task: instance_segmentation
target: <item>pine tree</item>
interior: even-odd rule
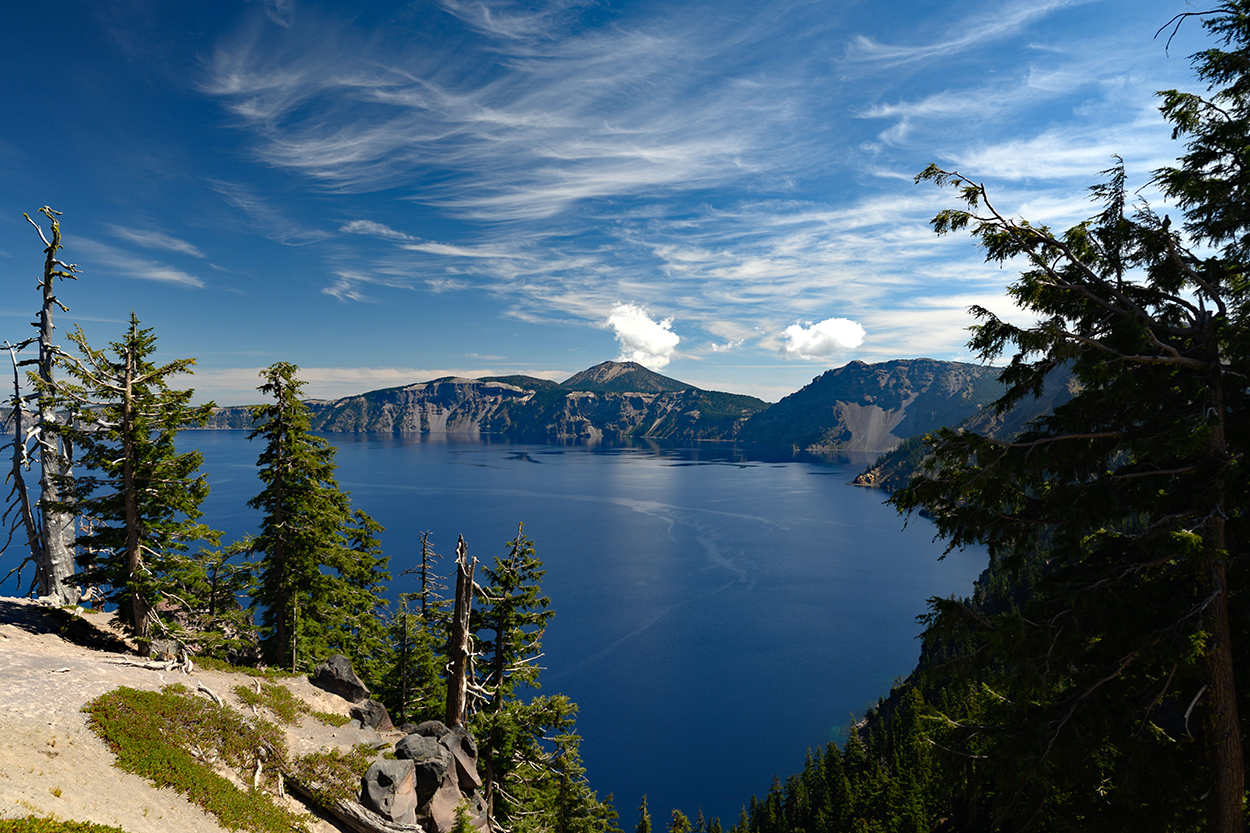
[[[535,696],[527,701],[517,695],[539,688],[542,631],[553,614],[548,597],[541,596],[542,562],[536,557],[533,545],[519,525],[517,536],[507,543],[507,553],[483,570],[487,586],[478,586],[479,605],[473,611],[473,623],[484,672],[470,688],[478,705],[472,720],[473,731],[481,741],[480,760],[485,763],[484,792],[491,823],[506,827],[593,832],[616,830],[617,815],[609,798],[601,801],[588,786],[578,750],[580,738],[575,731],[576,705],[563,695]]]
[[[479,588],[480,602],[473,612],[476,620],[474,627],[487,670],[476,684],[476,690],[489,699],[486,709],[478,713],[475,724],[483,741],[482,755],[485,765],[485,796],[489,813],[503,810],[494,797],[516,766],[515,746],[541,734],[541,727],[526,718],[526,710],[513,698],[519,684],[538,689],[539,668],[537,661],[541,654],[541,638],[546,624],[553,614],[548,597],[541,596],[540,582],[545,573],[530,541],[519,526],[516,538],[509,542],[507,556],[496,558],[493,566],[483,568],[488,585]]]
[[[262,608],[261,648],[266,661],[296,670],[338,649],[367,668],[377,647],[381,629],[375,623],[386,561],[377,548],[376,534],[381,528],[363,513],[353,514],[347,494],[341,491],[335,479],[335,449],[326,440],[311,433],[308,407],[298,398],[304,384],[296,378],[297,366],[282,361],[265,370],[259,391],[273,397],[273,403],[253,408],[254,429],[249,437],[266,441],[257,461],[264,488],[248,505],[263,512],[259,534],[252,541],[252,552],[259,556],[258,579],[252,591],[252,605]]]
[[[1147,830],[1205,826],[1220,833],[1243,829],[1244,758],[1231,605],[1245,585],[1233,559],[1244,549],[1247,480],[1241,461],[1249,431],[1250,340],[1246,317],[1247,181],[1250,141],[1250,1],[1220,4],[1205,24],[1229,49],[1213,48],[1195,56],[1200,77],[1219,87],[1211,97],[1165,92],[1164,115],[1190,140],[1178,166],[1158,172],[1157,181],[1185,208],[1184,227],[1197,242],[1221,248],[1216,255],[1194,249],[1170,223],[1140,203],[1130,211],[1123,165],[1116,164],[1092,190],[1103,210],[1063,234],[1007,216],[993,205],[984,186],[959,173],[930,167],[920,178],[958,187],[966,208],[939,213],[933,224],[940,233],[969,227],[992,261],[1020,258],[1028,265],[1008,292],[1039,323],[1019,328],[980,308],[971,347],[987,360],[1011,352],[1000,411],[1042,391],[1054,370],[1069,368],[1077,390],[1073,398],[1009,443],[948,431],[937,436],[927,472],[894,498],[901,509],[928,508],[952,546],[984,541],[995,566],[1017,575],[1041,547],[1046,569],[1022,609],[976,619],[958,602],[935,601],[932,634],[973,645],[967,677],[988,688],[984,721],[1003,730],[963,732],[993,764],[986,768],[1011,819]]]
[[[398,608],[389,625],[391,663],[384,685],[387,695],[386,706],[397,722],[418,722],[443,718],[446,698],[445,661],[441,653],[446,639],[446,623],[438,630],[429,627],[417,608],[415,613],[412,606],[418,594],[402,593],[398,597]]]
[[[79,583],[107,587],[106,598],[118,606],[118,620],[136,637],[141,653],[148,653],[153,626],[166,633],[171,626],[158,615],[157,606],[168,589],[172,559],[197,540],[215,541],[221,535],[194,521],[202,515],[199,506],[209,492],[205,476],[197,473],[203,457],[197,452],[177,453],[173,441],[182,429],[204,424],[213,405],[190,406],[193,391],[169,389],[168,378],[188,371],[195,361],[186,359],[159,366],[152,362],[157,337],[132,314],[124,340],[110,344],[112,358],[104,351],[90,348],[80,328],[69,337],[82,354],[67,369],[75,382],[59,385],[59,392],[73,408],[71,438],[80,451],[79,462],[86,472],[61,484],[73,497],[71,505],[91,520],[91,532],[80,537],[82,572],[75,578]]]
[[[440,558],[431,545],[429,530],[420,532],[421,552],[418,564],[404,570],[401,575],[417,575],[420,588],[414,592],[398,594],[400,609],[390,622],[392,656],[386,682],[391,713],[403,720],[411,717],[416,721],[441,718],[446,695],[441,648],[447,637],[449,600],[438,594],[448,588],[433,571]]]
[[[168,586],[165,592],[177,605],[176,615],[185,622],[186,638],[196,644],[196,653],[227,660],[236,665],[252,664],[258,659],[254,628],[251,616],[241,602],[250,592],[253,577],[251,565],[243,560],[250,550],[251,538],[247,537],[223,547],[201,549],[193,554],[187,552],[175,554],[170,558],[166,575]]]
[[[645,793],[642,798],[642,802],[639,809],[639,821],[635,828],[634,833],[651,833],[652,829],[652,823],[648,808],[647,798]]]
[[[325,566],[329,568],[332,581],[328,582],[325,614],[317,617],[323,624],[319,648],[314,649],[319,655],[342,654],[352,660],[354,670],[372,688],[382,685],[389,648],[385,611],[388,603],[383,594],[390,575],[386,570],[389,559],[383,554],[377,537],[384,529],[362,510],[354,510],[347,525],[340,532],[344,546],[329,549]]]

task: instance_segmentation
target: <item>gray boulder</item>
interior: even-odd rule
[[[456,778],[460,791],[467,797],[472,796],[483,785],[477,770],[477,752],[476,743],[471,733],[461,727],[456,727],[437,742],[446,749],[455,765]]]
[[[362,726],[380,731],[389,731],[394,728],[388,712],[383,704],[370,698],[353,706],[348,712],[353,719],[359,720]]]
[[[425,804],[432,798],[446,780],[453,761],[452,753],[433,738],[411,733],[396,744],[395,751],[399,759],[411,761],[415,767],[416,790],[420,804]]]
[[[437,740],[448,734],[451,730],[443,723],[437,720],[429,720],[416,725],[409,734],[415,734],[428,737],[432,737]]]
[[[359,702],[368,696],[369,690],[355,673],[348,658],[341,655],[335,655],[317,667],[311,680],[313,684],[325,690],[338,695],[353,703]]]
[[[381,760],[372,764],[362,780],[362,804],[387,819],[402,824],[417,824],[416,812],[420,803],[416,791],[415,769],[412,762],[407,760]]]

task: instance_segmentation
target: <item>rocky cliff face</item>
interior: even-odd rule
[[[475,434],[483,432],[483,423],[489,425],[496,421],[507,422],[507,414],[530,403],[537,392],[533,389],[502,382],[449,377],[425,383],[373,392],[336,401],[313,418],[314,430],[334,432],[382,432],[452,434]]]
[[[1022,399],[1012,410],[1000,415],[991,407],[981,407],[960,421],[948,422],[947,426],[998,439],[1009,440],[1026,428],[1029,423],[1067,402],[1076,391],[1076,381],[1066,367],[1054,371],[1048,378],[1040,396]],[[892,492],[906,485],[920,471],[928,449],[919,432],[876,460],[872,466],[858,476],[852,483]]]
[[[331,402],[313,402],[312,429],[330,432],[384,432],[475,435],[487,433],[561,441],[600,441],[634,437],[676,440],[733,440],[749,417],[769,406],[753,397],[701,390],[653,373],[633,363],[604,363],[561,384],[525,376],[472,379],[449,377],[404,387],[380,390]],[[208,423],[211,428],[251,428],[249,408],[220,408]],[[644,390],[616,390],[636,384]]]
[[[914,358],[869,365],[856,361],[818,376],[812,383],[750,419],[740,434],[741,440],[774,445],[789,445],[801,450],[888,451],[898,446],[905,438],[947,425],[956,425],[1002,394],[997,369],[979,365]]]
[[[313,402],[313,429],[330,432],[384,432],[475,435],[489,433],[551,441],[593,441],[644,438],[683,441],[705,440],[744,441],[807,450],[888,451],[909,436],[960,422],[1002,393],[995,368],[917,358],[870,365],[857,361],[819,376],[808,386],[772,406],[754,397],[702,390],[629,363],[604,362],[561,383],[524,376],[471,379],[451,377],[324,402]],[[222,408],[213,417],[210,428],[251,428],[250,411],[245,408]]]

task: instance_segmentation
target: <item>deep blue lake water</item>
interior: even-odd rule
[[[564,693],[578,703],[583,756],[592,785],[602,796],[613,792],[623,829],[632,830],[644,792],[656,824],[664,825],[673,807],[734,823],[741,804],[766,792],[772,780],[801,770],[806,751],[840,737],[840,730],[911,670],[918,654],[916,622],[929,596],[965,595],[986,560],[982,552],[953,553],[942,562],[930,523],[916,517],[907,528],[878,492],[848,485],[866,458],[816,462],[751,461],[730,446],[588,448],[379,435],[329,434],[338,451],[340,485],[387,530],[381,539],[396,576],[419,556],[418,532],[429,529],[446,574],[460,533],[478,561],[491,562],[522,522],[547,570],[543,588],[556,612],[544,638],[543,693]],[[179,444],[201,449],[212,489],[204,520],[233,538],[256,529],[256,515],[244,505],[260,489],[254,466],[259,449],[240,431],[194,431]],[[415,589],[410,577],[392,582],[391,594]]]

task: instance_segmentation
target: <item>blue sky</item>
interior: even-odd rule
[[[1178,0],[1028,0],[1024,2],[572,2],[384,2],[69,0],[56,5],[5,3],[0,66],[0,338],[26,338],[42,259],[39,237],[21,216],[46,204],[64,213],[65,258],[83,268],[82,279],[61,288],[61,327],[79,323],[95,346],[117,338],[131,309],[159,335],[160,358],[198,358],[191,387],[224,405],[256,401],[257,370],[279,360],[300,364],[309,396],[334,397],[449,375],[529,374],[559,380],[603,360],[631,357],[684,382],[776,400],[841,363],[921,356],[966,360],[967,307],[975,302],[1006,313],[1002,291],[1012,273],[986,264],[967,237],[938,238],[926,224],[954,195],[911,179],[931,161],[985,181],[1003,211],[1062,226],[1095,213],[1084,190],[1120,153],[1135,187],[1158,207],[1149,174],[1179,152],[1157,110],[1157,89],[1194,88],[1187,56],[1205,44],[1197,22],[1185,24],[1168,52],[1155,30],[1189,7]]]

